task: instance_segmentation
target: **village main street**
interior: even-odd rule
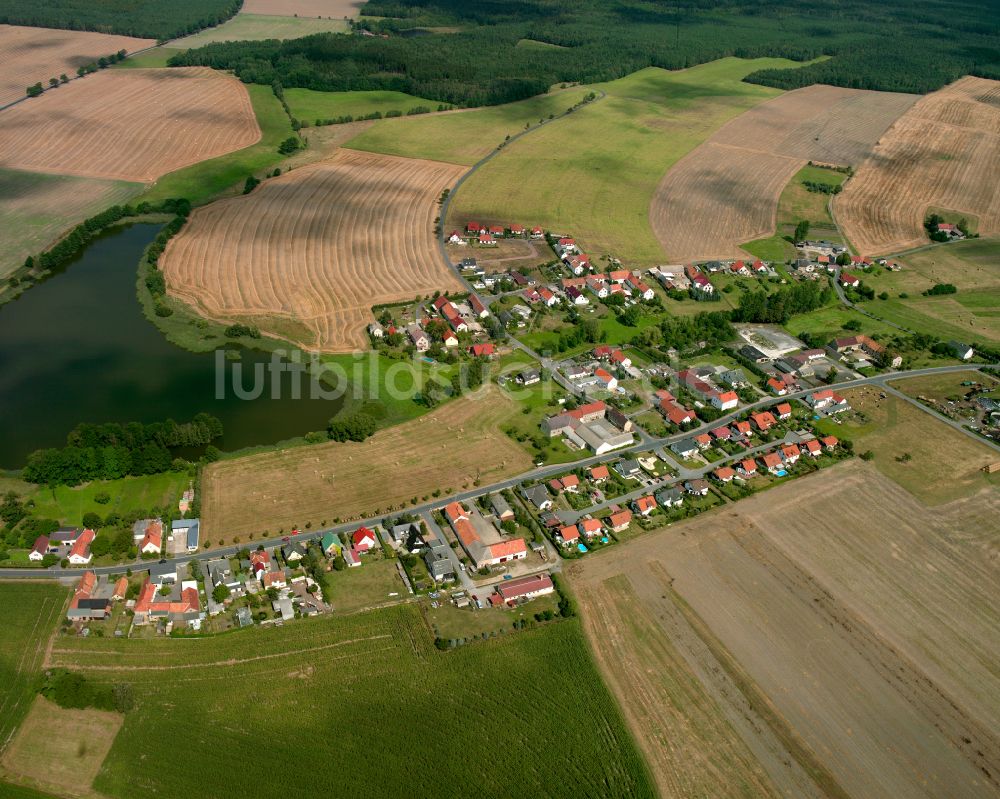
[[[777,397],[764,397],[716,419],[686,431],[665,437],[652,437],[640,431],[638,443],[602,455],[586,457],[569,463],[540,467],[501,481],[410,507],[404,512],[420,516],[426,521],[435,510],[450,502],[466,503],[495,492],[518,487],[522,482],[542,480],[557,476],[576,468],[585,468],[617,460],[628,454],[661,450],[674,443],[729,423],[749,412],[768,408],[780,403],[804,398],[815,390],[811,388]],[[0,569],[0,578],[37,580],[41,579],[66,580],[77,579],[89,570],[103,575],[120,573],[127,567],[137,572],[147,570],[158,563],[181,565],[192,561],[234,556],[249,545],[241,544],[158,561],[149,561],[90,568],[65,569],[58,566],[47,569]],[[867,386],[876,386],[896,395],[980,443],[1000,452],[1000,445],[979,436],[953,420],[945,417],[888,385],[889,381],[905,378],[982,370],[982,364],[965,364],[898,371],[837,383],[838,390]],[[360,526],[374,526],[382,523],[386,517],[381,515],[287,536],[273,538],[255,543],[268,549],[293,541],[304,542],[321,539],[326,533],[339,534],[356,530]],[[763,447],[756,448],[694,470],[685,468],[667,459],[678,471],[680,477],[667,477],[613,501],[622,502],[673,481],[700,478],[722,465],[747,456]],[[460,568],[456,571],[465,587],[473,585],[471,577]],[[575,514],[566,514],[569,521],[607,505],[602,504]],[[558,558],[551,558],[546,567],[550,570],[558,567]],[[767,447],[776,446],[779,442],[771,442]]]

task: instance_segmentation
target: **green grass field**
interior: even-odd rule
[[[162,46],[146,52],[128,58],[114,65],[111,69],[165,68],[170,57],[182,51],[183,50],[173,47]]]
[[[250,84],[246,86],[262,133],[261,141],[244,149],[190,166],[162,177],[143,195],[143,199],[152,201],[175,197],[186,197],[195,205],[212,200],[225,193],[234,194],[240,191],[247,176],[278,164],[284,158],[277,151],[278,144],[293,133],[290,122],[281,105],[268,86]]]
[[[516,221],[572,233],[592,256],[612,254],[642,266],[663,262],[664,254],[649,225],[649,205],[661,178],[672,165],[725,122],[780,91],[744,83],[740,79],[754,70],[774,66],[791,66],[794,62],[777,59],[744,60],[728,58],[674,73],[651,67],[615,81],[590,87],[608,95],[512,144],[465,183],[453,201],[447,226],[455,226],[471,218]]]
[[[169,472],[161,474],[107,481],[95,481],[80,487],[59,486],[54,489],[40,487],[29,496],[35,503],[31,514],[36,517],[54,519],[64,524],[81,525],[84,513],[93,512],[104,518],[113,511],[124,514],[138,510],[151,511],[155,508],[175,507],[183,492],[189,487],[190,479],[186,473]],[[108,493],[112,499],[103,505],[93,499],[100,493]]]
[[[0,168],[0,240],[5,244],[0,251],[0,279],[23,265],[28,255],[37,255],[73,226],[115,204],[126,202],[144,189],[141,183],[55,175]]]
[[[578,796],[653,796],[651,780],[614,701],[599,677],[576,619],[472,644],[447,652],[438,652],[416,605],[407,605],[350,616],[320,617],[278,628],[246,630],[208,639],[61,639],[54,657],[62,666],[111,665],[115,669],[88,672],[88,678],[110,682],[127,679],[135,691],[136,707],[129,715],[92,787],[107,797],[133,797],[139,792],[164,796],[263,796],[309,794],[319,785],[335,785],[338,796],[459,796],[475,785],[485,796],[562,795],[569,784]],[[402,745],[406,740],[419,741],[419,764],[411,746]],[[253,768],[233,767],[252,760]]]
[[[66,589],[54,583],[27,583],[16,582],[0,582],[0,687],[0,752],[26,714],[34,696],[48,638],[55,628],[67,594]],[[6,787],[0,782],[0,796],[6,796]]]
[[[431,116],[421,116],[382,120],[347,143],[353,149],[450,162],[470,166],[502,144],[506,136],[518,133],[528,125],[537,125],[540,119],[564,112],[588,94],[592,87],[575,87],[565,90],[560,90],[512,104]]]
[[[315,34],[330,32],[338,33],[347,31],[349,27],[345,20],[323,18],[253,14],[241,12],[221,25],[205,29],[194,34],[171,42],[172,47],[184,49],[198,47],[217,42],[275,39],[292,39]]]
[[[411,109],[422,107],[436,111],[440,105],[439,101],[429,100],[400,92],[387,91],[324,92],[298,88],[284,89],[285,98],[294,116],[298,119],[312,122],[317,119],[334,119],[344,116],[360,117],[377,111],[383,114],[390,112],[400,112],[405,114]]]

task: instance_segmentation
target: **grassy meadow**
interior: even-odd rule
[[[216,42],[261,40],[270,39],[292,39],[315,34],[331,32],[338,33],[345,32],[350,28],[346,20],[299,16],[285,16],[245,13],[241,12],[222,24],[173,41],[170,46],[184,49],[199,47]]]
[[[611,254],[645,266],[663,262],[664,254],[649,225],[650,202],[660,180],[669,168],[725,122],[758,103],[781,93],[775,89],[743,83],[741,79],[754,70],[772,66],[790,66],[793,62],[776,59],[745,60],[728,58],[676,72],[649,68],[612,82],[589,87],[607,95],[513,144],[470,178],[455,196],[447,225],[456,226],[471,218],[519,221],[571,233],[592,256]]]
[[[112,682],[127,678],[137,699],[92,787],[107,798],[137,795],[258,797],[312,793],[317,785],[335,785],[339,796],[413,795],[460,796],[475,788],[485,796],[560,795],[570,783],[578,796],[652,796],[650,777],[614,701],[600,679],[575,619],[442,652],[436,650],[417,606],[407,605],[344,617],[322,617],[278,628],[248,630],[208,639],[171,640],[61,639],[54,654],[55,662],[69,667],[112,666],[86,673],[92,680]],[[407,739],[419,743],[419,762],[415,764],[413,747],[402,745]],[[234,768],[232,764],[252,761],[254,768]]]
[[[540,120],[562,113],[585,97],[592,89],[589,85],[554,91],[516,103],[479,109],[455,111],[447,114],[419,116],[382,120],[347,143],[350,148],[401,156],[443,161],[471,166],[502,144],[507,136],[512,136],[530,126],[537,126]]]
[[[298,119],[312,122],[317,119],[334,119],[344,116],[360,117],[372,113],[400,112],[405,115],[409,110],[420,107],[436,110],[442,103],[395,91],[373,91],[327,92],[298,88],[284,89],[285,98],[294,116]]]

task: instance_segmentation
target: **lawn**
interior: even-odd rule
[[[863,315],[840,304],[835,304],[813,311],[793,316],[784,327],[793,335],[797,336],[806,333],[820,336],[824,340],[843,335],[854,335],[852,331],[846,330],[843,326],[847,321],[858,320],[862,323],[861,333],[872,335],[884,333],[895,334],[900,332],[891,326]]]
[[[56,657],[63,665],[111,665],[121,670],[87,672],[92,679],[110,682],[128,678],[137,698],[93,788],[108,797],[133,797],[137,791],[159,796],[270,796],[314,793],[317,785],[334,785],[343,796],[460,796],[474,783],[484,796],[560,796],[568,783],[579,796],[652,796],[648,771],[628,733],[617,706],[599,677],[576,619],[439,652],[416,605],[405,605],[346,617],[325,616],[276,628],[240,631],[209,639],[169,640],[66,639]],[[247,716],[247,708],[266,686],[266,711]],[[413,748],[399,745],[404,740],[419,741],[421,767],[415,767]],[[254,759],[254,769],[233,768],[234,760]],[[173,666],[172,670],[151,672],[157,679],[142,679],[142,670]],[[500,740],[504,757],[496,756]]]
[[[648,222],[651,199],[662,177],[670,167],[725,122],[758,103],[781,93],[777,90],[742,82],[742,78],[755,70],[772,66],[793,66],[793,62],[776,59],[745,60],[728,58],[676,72],[649,68],[611,82],[590,87],[608,95],[510,145],[500,155],[471,177],[455,196],[447,225],[455,226],[471,218],[504,219],[570,232],[592,256],[612,254],[644,266],[663,262],[664,253]]]
[[[968,496],[990,485],[1000,486],[1000,475],[987,475],[981,471],[983,466],[996,460],[996,453],[968,436],[955,430],[908,402],[892,394],[885,395],[877,388],[865,387],[844,392],[853,410],[839,419],[824,419],[815,426],[824,433],[853,441],[855,453],[871,452],[873,464],[883,473],[928,506],[935,506]]]
[[[311,122],[318,119],[335,119],[346,116],[359,117],[375,112],[399,112],[405,114],[412,109],[421,107],[436,111],[441,105],[439,101],[429,100],[397,91],[373,91],[327,92],[298,88],[284,89],[285,98],[294,116],[299,119]]]
[[[0,582],[0,686],[0,751],[27,713],[34,697],[48,638],[55,628],[67,595],[66,589],[56,583],[42,582]]]
[[[740,245],[742,249],[759,259],[772,262],[783,262],[795,257],[796,251],[793,245],[784,238],[784,233],[745,243]]]
[[[29,497],[35,502],[32,515],[36,517],[54,519],[63,524],[82,525],[82,517],[89,512],[95,512],[103,518],[114,512],[124,515],[136,511],[152,511],[156,509],[175,508],[183,493],[189,486],[191,479],[186,472],[169,472],[160,474],[107,481],[95,481],[78,487],[58,486],[54,488],[40,487]],[[105,493],[110,495],[110,501],[102,504],[95,501],[95,497]]]
[[[161,177],[143,196],[144,200],[154,201],[174,197],[185,197],[196,205],[213,200],[223,193],[234,194],[241,190],[246,177],[278,164],[284,157],[277,152],[278,144],[293,134],[290,120],[269,86],[250,84],[244,86],[248,92],[263,136],[258,143],[238,151],[193,165]]]
[[[514,621],[519,620],[532,620],[535,614],[550,610],[558,614],[558,597],[553,594],[535,599],[528,603],[515,609],[505,607],[474,609],[471,605],[465,608],[458,608],[445,597],[438,601],[439,607],[433,609],[429,600],[422,601],[421,606],[432,632],[437,638],[457,640],[504,634],[512,631]]]
[[[462,164],[471,166],[504,142],[506,136],[512,136],[531,125],[537,125],[540,120],[564,112],[591,92],[591,87],[575,87],[567,90],[556,90],[527,100],[505,105],[438,115],[382,120],[346,144],[355,149]]]
[[[205,29],[194,34],[171,42],[172,46],[184,49],[199,47],[216,42],[261,40],[270,39],[291,39],[315,34],[331,32],[335,33],[346,32],[350,27],[344,19],[330,19],[299,16],[285,16],[245,13],[241,12],[221,25]]]
[[[336,612],[349,613],[370,608],[406,595],[407,591],[399,575],[395,559],[385,559],[379,550],[371,555],[362,555],[362,565],[331,574],[328,582],[330,590],[325,598],[333,607]],[[389,596],[394,593],[397,597]]]

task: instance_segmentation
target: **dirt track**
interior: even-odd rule
[[[47,87],[49,78],[64,74],[75,79],[77,68],[124,49],[133,52],[154,45],[155,40],[82,31],[69,31],[0,24],[0,62],[3,66],[0,76],[0,106],[25,96],[27,86],[40,82]]]
[[[922,226],[929,205],[977,217],[981,234],[988,235],[1000,232],[1000,193],[996,189],[1000,166],[1000,82],[967,77],[923,98],[895,123],[868,159],[862,165],[834,204],[837,216],[849,239],[864,254],[881,254],[918,246],[928,241]]]
[[[0,166],[34,171],[143,182],[150,182],[164,174],[201,161],[247,147],[262,137],[246,89],[237,79],[207,68],[109,70],[69,84],[0,113]]]
[[[816,85],[789,92],[759,105],[730,121],[667,172],[654,195],[649,214],[654,232],[672,259],[684,261],[710,257],[746,257],[737,245],[775,232],[778,198],[790,179],[810,160],[844,165],[859,164],[894,120],[918,99],[915,95],[873,92]]]
[[[212,319],[250,319],[262,329],[317,350],[336,352],[368,347],[364,326],[372,320],[371,306],[456,289],[461,285],[441,259],[433,229],[438,197],[465,170],[461,166],[342,149],[328,160],[298,169],[265,183],[248,196],[221,201],[196,211],[183,231],[172,240],[161,261],[170,292],[192,304]]]
[[[804,796],[802,778],[822,793],[869,797],[1000,796],[1000,741],[996,733],[1000,699],[1000,621],[995,587],[1000,583],[1000,498],[994,490],[929,511],[871,467],[849,463],[617,548],[571,569],[598,659],[632,719],[646,718],[639,738],[665,734],[673,740],[677,708],[694,723],[703,711],[703,703],[688,708],[675,689],[662,699],[642,685],[665,673],[663,663],[644,654],[655,634],[626,637],[625,647],[601,627],[622,611],[611,589],[622,579],[660,629],[656,647],[677,649],[717,704],[716,715],[727,718],[781,792]],[[670,748],[653,761],[665,796],[683,796],[672,780],[690,766]]]

